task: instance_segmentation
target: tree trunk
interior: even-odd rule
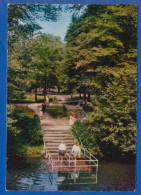
[[[81,94],[80,92],[79,97],[81,100]]]
[[[86,93],[84,91],[83,96],[84,101],[86,98]]]
[[[62,88],[58,87],[58,93],[60,93],[60,89]]]
[[[88,93],[88,101],[90,101],[90,93]]]
[[[45,73],[44,80],[44,102],[46,102],[46,96],[47,92],[46,94],[47,88],[47,83],[46,79],[46,75]]]
[[[71,93],[71,100],[73,97],[73,93]]]
[[[37,102],[37,88],[35,88],[35,102]]]

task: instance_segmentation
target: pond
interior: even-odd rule
[[[47,169],[42,159],[7,159],[7,174],[6,189],[14,191],[135,191],[136,175],[135,164],[130,164],[115,162],[99,162],[99,166],[97,178],[97,184],[96,181],[96,177],[95,173],[58,173],[50,174]]]

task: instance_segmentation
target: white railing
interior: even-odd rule
[[[83,151],[83,153],[84,157],[88,158],[90,161],[94,163],[97,167],[98,169],[98,159],[93,155],[86,149],[81,145],[81,151]]]
[[[84,148],[83,144],[82,144],[82,142],[79,136],[78,136],[78,132],[77,135],[79,138],[78,138],[81,146],[81,151],[83,151],[83,155],[84,155],[84,157],[88,158],[90,160],[90,162],[93,162],[97,166],[97,170],[98,170],[98,159],[88,151],[87,149]],[[77,131],[76,131],[77,132]]]
[[[96,169],[96,174],[98,170],[98,159],[93,155],[86,149],[84,148],[80,139],[79,137],[79,141],[81,145],[80,148],[81,146],[81,151],[83,154],[83,156],[87,159],[81,160],[77,159],[72,156],[68,153],[65,154],[65,158],[67,159],[63,161],[68,162],[68,163],[67,167],[66,165],[55,165],[56,161],[57,162],[59,161],[57,160],[52,159],[52,157],[46,147],[45,140],[44,141],[45,157],[48,158],[51,168],[51,170],[52,174],[56,167],[57,168],[74,168],[74,171],[78,171],[76,170],[82,167],[95,167]],[[78,163],[83,161],[84,163],[84,161],[90,163],[87,165],[80,165],[79,167]],[[71,163],[73,163],[73,166],[71,166]]]
[[[45,158],[47,158],[49,162],[49,166],[51,166],[51,172],[53,173],[56,169],[57,167],[57,169],[60,168],[74,168],[74,172],[75,172],[81,169],[81,168],[88,167],[96,167],[96,172],[98,168],[98,160],[92,155],[91,155],[91,159],[87,160],[86,159],[82,160],[74,158],[74,157],[67,153],[65,155],[66,160],[64,160],[62,161],[67,163],[65,165],[61,164],[62,165],[58,165],[54,164],[58,162],[58,160],[56,160],[52,159],[52,157],[46,147],[45,149]],[[83,165],[79,165],[79,162],[87,162],[90,164]],[[84,150],[85,152],[86,155],[86,149]],[[93,156],[94,158],[93,160],[92,158]]]

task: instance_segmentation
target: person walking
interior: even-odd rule
[[[42,110],[43,114],[44,114],[46,110],[46,106],[45,101],[42,105]]]
[[[46,109],[46,104],[44,103],[43,102],[42,107],[39,114],[40,116],[40,120],[44,119],[43,118],[43,114],[45,113]]]
[[[61,165],[63,161],[63,160],[66,150],[66,146],[64,142],[65,141],[62,141],[58,148],[59,149],[58,160],[58,162],[61,158]]]

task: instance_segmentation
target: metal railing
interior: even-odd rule
[[[85,156],[83,156],[88,158],[83,160],[77,159],[75,158],[68,153],[65,154],[65,159],[67,159],[62,161],[66,163],[64,166],[63,164],[59,165],[55,164],[59,161],[54,159],[53,159],[51,155],[50,156],[50,152],[46,149],[48,148],[45,148],[45,158],[48,159],[49,163],[49,166],[51,166],[51,171],[52,173],[57,170],[55,169],[58,168],[56,169],[61,168],[74,168],[73,170],[74,172],[79,171],[81,168],[88,167],[86,168],[91,167],[91,168],[94,167],[96,168],[96,173],[98,169],[98,160],[88,151],[84,148],[82,148],[80,149],[85,151],[84,152]],[[82,162],[89,163],[85,165],[79,165],[81,161]],[[88,155],[89,153],[89,157]]]
[[[57,167],[57,169],[60,168],[74,168],[74,170],[75,172],[81,168],[84,167],[95,167],[96,169],[96,173],[98,170],[98,159],[93,155],[85,148],[84,147],[79,136],[78,137],[81,149],[81,151],[83,154],[84,158],[87,158],[83,160],[77,159],[76,161],[76,158],[75,158],[68,153],[66,151],[65,156],[66,160],[62,161],[68,163],[68,165],[58,165],[54,164],[59,161],[58,160],[54,160],[50,154],[51,153],[47,150],[45,142],[47,141],[44,138],[44,146],[45,152],[45,156],[49,161],[51,168],[51,170],[52,174]],[[88,163],[87,165],[83,165],[79,166],[79,162],[83,162],[81,161]],[[73,166],[70,164],[73,163]]]
[[[91,160],[89,161],[92,161],[97,167],[97,171],[98,169],[98,159],[93,155],[85,148],[84,147],[80,138],[78,135],[78,132],[77,135],[80,145],[81,149],[81,151],[83,151],[84,158],[85,157],[89,159]],[[77,132],[77,131],[76,130],[76,132]]]

